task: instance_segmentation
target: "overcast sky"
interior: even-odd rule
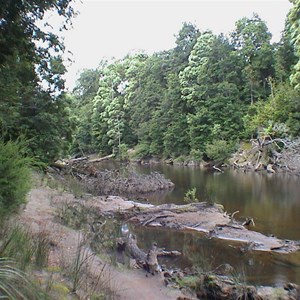
[[[284,26],[285,18],[292,4],[287,0],[231,0],[214,0],[206,1],[202,0],[182,1],[167,0],[163,1],[153,0],[138,0],[134,1],[118,0],[84,0],[75,6],[80,12],[73,22],[73,28],[64,34],[66,48],[73,53],[74,63],[68,67],[68,72],[66,76],[68,88],[73,88],[79,71],[85,68],[96,68],[103,57],[108,58],[112,57],[121,58],[131,51],[144,50],[148,53],[169,49],[175,46],[175,36],[179,31],[183,22],[192,22],[201,30],[211,29],[216,34],[222,33],[226,34],[234,29],[236,21],[244,17],[251,17],[254,11],[264,20],[273,36],[273,41],[278,41]]]

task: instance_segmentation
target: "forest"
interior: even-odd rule
[[[210,31],[200,32],[192,23],[184,23],[176,38],[176,48],[149,55],[145,53],[135,53],[118,60],[100,62],[98,68],[85,70],[81,73],[71,97],[71,109],[74,125],[73,137],[71,149],[73,153],[96,153],[106,154],[115,153],[123,157],[128,149],[134,148],[135,157],[181,158],[202,159],[224,159],[238,147],[240,141],[247,140],[260,134],[267,134],[275,138],[292,138],[300,135],[299,60],[299,2],[297,2],[287,17],[280,43],[271,43],[271,35],[265,23],[256,13],[250,18],[242,18],[236,22],[234,31],[227,35],[215,35]]]
[[[20,1],[6,1],[1,7],[0,88],[1,100],[0,115],[1,137],[4,142],[21,138],[27,139],[30,152],[36,159],[48,163],[67,155],[97,153],[125,156],[128,149],[134,148],[136,157],[155,156],[161,158],[189,157],[195,159],[224,159],[228,154],[237,149],[239,141],[246,140],[263,132],[275,137],[295,137],[300,135],[300,60],[299,1],[293,1],[294,5],[287,16],[280,43],[271,43],[271,35],[264,21],[255,12],[251,18],[242,18],[236,21],[234,31],[227,35],[216,35],[209,31],[202,32],[190,23],[184,23],[176,36],[176,47],[171,49],[149,55],[144,52],[129,54],[122,59],[100,62],[97,68],[83,70],[72,93],[65,92],[63,76],[66,70],[63,63],[62,55],[66,50],[58,36],[52,32],[50,24],[44,24],[43,29],[36,24],[47,10],[55,10],[65,19],[61,31],[70,26],[72,17],[77,13],[70,6],[71,1],[48,1],[43,4],[28,0],[26,6]]]
[[[293,6],[287,16],[281,39],[278,43],[271,43],[271,35],[265,23],[255,12],[251,18],[242,18],[236,21],[234,31],[227,35],[216,35],[209,30],[202,32],[193,24],[184,22],[176,37],[176,47],[150,55],[143,52],[129,54],[122,59],[102,60],[96,69],[86,69],[82,71],[72,92],[66,90],[63,76],[66,71],[63,56],[67,51],[61,38],[53,32],[51,24],[43,22],[44,15],[50,11],[62,17],[60,32],[72,27],[72,19],[77,13],[72,7],[72,1],[61,1],[49,0],[42,3],[32,1],[4,1],[0,11],[0,93],[1,97],[0,118],[2,174],[8,173],[5,162],[13,157],[26,157],[26,164],[49,164],[62,157],[95,153],[102,155],[114,154],[122,159],[127,158],[129,148],[136,158],[154,157],[163,159],[224,160],[239,147],[240,142],[264,134],[277,138],[292,139],[300,135],[300,29],[299,25],[300,1],[293,1]]]

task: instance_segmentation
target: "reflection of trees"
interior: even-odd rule
[[[215,257],[214,252],[212,252],[212,249],[205,247],[204,243],[207,243],[207,240],[196,236],[191,234],[185,234],[184,237],[184,242],[183,246],[182,253],[192,264],[193,267],[200,271],[207,272],[211,271],[213,268]]]
[[[177,250],[182,252],[182,256],[177,258],[160,259],[160,263],[166,264],[170,267],[194,267],[197,271],[208,272],[213,270],[222,264],[229,263],[235,270],[236,275],[242,274],[244,278],[251,283],[269,284],[273,285],[277,280],[284,279],[288,282],[297,282],[300,274],[300,253],[297,252],[292,254],[282,256],[282,254],[273,254],[262,252],[254,252],[242,253],[233,246],[229,247],[227,241],[216,239],[207,239],[202,234],[189,232],[176,231],[168,229],[137,227],[129,226],[131,232],[137,235],[138,245],[141,249],[148,250],[154,240],[160,247],[164,247],[168,250]]]
[[[253,217],[257,225],[256,229],[265,233],[271,233],[283,238],[290,238],[299,239],[299,235],[294,228],[297,227],[299,233],[300,225],[298,221],[300,213],[298,197],[300,191],[299,186],[294,180],[286,176],[277,175],[273,176],[259,173],[244,173],[233,171],[229,171],[222,174],[207,176],[205,184],[205,189],[209,199],[215,202],[219,202],[223,204],[226,210],[230,212],[238,210],[241,212],[236,216],[242,218],[249,216]]]

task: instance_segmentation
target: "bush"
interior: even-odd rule
[[[224,140],[216,140],[211,143],[212,144],[207,144],[206,147],[206,153],[208,157],[212,160],[219,162],[225,161],[225,160],[229,158],[234,149],[233,145]]]
[[[200,150],[192,149],[190,152],[190,158],[195,160],[200,161],[203,159],[203,154]]]
[[[126,144],[123,143],[119,145],[118,157],[121,161],[125,161],[128,160],[128,148]]]
[[[196,192],[197,192],[196,188],[192,188],[188,190],[185,194],[184,198],[184,202],[190,203],[194,203],[199,201],[198,200],[196,197]]]
[[[131,152],[130,158],[133,159],[141,159],[146,158],[150,156],[150,148],[149,144],[143,143],[137,145],[132,153]]]
[[[26,195],[29,191],[31,186],[31,172],[30,168],[33,164],[33,158],[26,156],[27,148],[27,143],[23,140],[19,139],[18,141],[10,141],[6,142],[0,141],[0,216],[4,214],[12,211],[17,208],[20,204],[25,203]]]

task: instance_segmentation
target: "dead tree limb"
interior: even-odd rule
[[[114,154],[112,154],[99,158],[88,160],[87,159],[87,163],[95,163],[104,161],[114,157]]]
[[[219,168],[214,165],[213,164],[213,169],[221,173],[223,173],[223,171]]]
[[[174,257],[182,254],[178,251],[168,251],[158,248],[156,243],[153,243],[147,253],[140,249],[137,245],[137,241],[135,236],[130,235],[128,238],[124,238],[118,239],[117,244],[118,249],[125,250],[127,249],[128,252],[131,257],[136,260],[137,265],[141,268],[154,275],[159,270],[159,266],[158,262],[157,257],[163,256],[167,256]]]
[[[174,216],[169,214],[163,214],[165,215],[161,215],[152,217],[144,222],[144,223],[141,225],[146,226],[154,221],[159,218],[172,217]]]

